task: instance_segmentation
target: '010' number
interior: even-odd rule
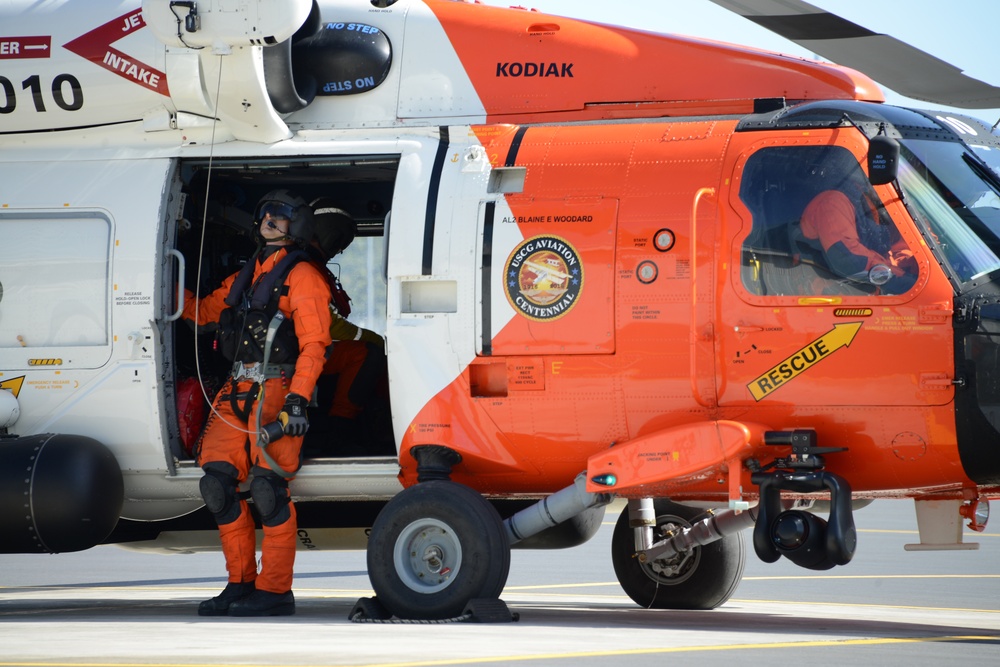
[[[77,78],[69,74],[59,74],[53,78],[51,86],[51,95],[56,106],[66,111],[76,111],[82,108],[84,100],[82,89]],[[0,114],[9,114],[15,110],[17,103],[17,98],[14,84],[7,78],[0,75],[0,90],[2,94],[0,108]],[[30,91],[36,112],[46,112],[42,89],[41,80],[38,75],[33,75],[21,82],[22,90]]]

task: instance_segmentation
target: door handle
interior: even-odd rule
[[[184,255],[176,249],[170,249],[166,252],[177,260],[178,268],[176,289],[177,299],[177,311],[163,318],[167,322],[172,322],[180,319],[184,308],[184,294],[185,272],[186,267]]]

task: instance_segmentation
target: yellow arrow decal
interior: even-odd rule
[[[788,357],[749,383],[747,387],[756,401],[760,401],[791,380],[843,347],[849,346],[862,326],[861,322],[836,324],[833,329]]]
[[[24,375],[6,380],[0,382],[0,389],[11,391],[15,397],[17,397],[24,381],[25,377]]]

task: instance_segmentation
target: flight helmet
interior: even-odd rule
[[[351,215],[337,206],[333,198],[321,197],[310,203],[313,209],[315,228],[315,239],[326,258],[331,258],[346,249],[353,241],[357,233],[357,224]]]
[[[254,213],[255,234],[260,241],[260,226],[266,214],[270,213],[273,216],[287,218],[290,222],[286,238],[290,239],[297,245],[304,246],[310,242],[314,233],[314,221],[313,210],[302,198],[286,189],[278,189],[267,193],[259,202]]]

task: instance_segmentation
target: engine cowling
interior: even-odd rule
[[[101,543],[113,530],[120,516],[124,498],[124,483],[120,468],[112,452],[97,440],[82,436],[59,434],[42,434],[22,437],[0,439],[0,536],[0,553],[58,553],[84,550]]]

